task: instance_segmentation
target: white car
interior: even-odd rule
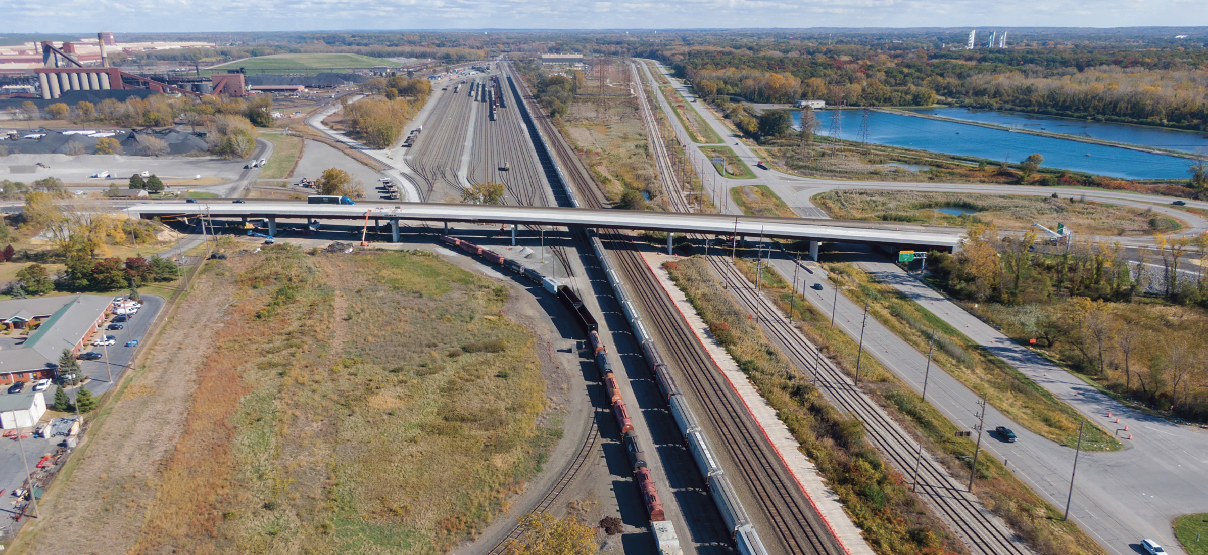
[[[37,381],[33,389],[35,391],[43,391],[49,388],[52,382],[51,379],[44,378]]]
[[[262,168],[266,163],[266,159],[263,159],[263,158],[259,160],[259,164]]]
[[[103,172],[98,172],[91,175],[90,178],[101,178],[101,179],[110,177],[110,172],[106,171],[101,171]]]
[[[92,342],[92,346],[97,347],[114,346],[116,342],[112,335],[108,337],[103,339],[99,339]]]
[[[140,176],[144,178],[150,177],[150,175],[151,175],[149,171],[142,171],[141,173],[140,171]]]
[[[1148,553],[1152,555],[1166,555],[1166,553],[1162,547],[1153,540],[1148,539],[1144,539],[1141,543],[1142,548]]]

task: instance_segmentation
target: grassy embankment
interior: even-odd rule
[[[536,417],[543,409],[544,387],[531,333],[501,315],[508,289],[424,253],[379,253],[354,256],[309,255],[289,246],[276,246],[255,257],[238,257],[210,266],[211,274],[237,287],[228,315],[201,370],[183,431],[167,463],[134,551],[146,553],[187,544],[199,551],[365,552],[440,553],[475,534],[540,467],[559,430],[537,427]]]
[[[302,155],[304,142],[302,138],[297,136],[274,133],[262,133],[261,137],[273,143],[274,147],[271,156],[257,178],[262,179],[289,179],[298,159]]]
[[[1060,555],[1069,554],[1104,555],[1104,551],[1074,523],[1062,519],[1062,513],[1041,498],[992,456],[983,451],[978,459],[975,493],[990,510],[1001,517],[1041,555]],[[861,361],[861,388],[908,430],[960,481],[968,480],[975,446],[973,439],[955,437],[958,428],[899,379],[889,372],[874,358],[865,356]],[[775,271],[765,267],[761,269],[761,287],[786,316],[792,305],[797,329],[841,370],[853,377],[858,353],[858,342],[829,324],[831,318],[800,298],[790,304],[793,294],[788,283]],[[754,264],[739,258],[738,267],[751,282],[755,281]]]
[[[723,177],[737,179],[753,179],[756,177],[754,173],[735,153],[729,146],[703,146],[699,148],[703,153],[711,158],[720,157],[725,161],[721,164],[712,164],[716,171]]]
[[[787,204],[766,185],[746,186],[734,187],[730,189],[731,196],[734,202],[742,209],[744,214],[754,216],[793,218],[798,216]]]
[[[677,117],[688,133],[692,141],[699,143],[718,143],[722,142],[721,138],[707,123],[696,109],[673,87],[665,76],[656,67],[651,68],[650,73],[659,85],[659,89]],[[638,62],[650,67],[648,62]]]
[[[1113,236],[1134,236],[1176,232],[1185,225],[1179,220],[1148,210],[1089,201],[1081,201],[1069,196],[1058,198],[1039,196],[885,191],[856,189],[826,191],[812,196],[812,202],[836,219],[888,221],[968,227],[979,224],[993,224],[1002,229],[1028,229],[1036,222],[1054,229],[1059,222],[1086,235]],[[977,211],[977,214],[953,215],[938,212],[939,208],[957,208]]]
[[[1189,555],[1208,555],[1208,513],[1200,513],[1181,516],[1174,520],[1174,527],[1177,538]]]
[[[711,331],[787,426],[837,494],[855,523],[878,554],[963,553],[965,549],[909,490],[904,477],[885,464],[864,438],[861,422],[841,414],[826,402],[806,377],[792,369],[792,365],[768,340],[763,333],[720,285],[703,258],[693,257],[665,265],[674,280],[709,326]]]
[[[935,334],[934,364],[976,391],[987,394],[988,402],[1019,424],[1044,437],[1071,448],[1076,446],[1081,415],[1071,407],[1057,399],[1048,391],[889,285],[876,282],[866,273],[849,264],[827,264],[832,286],[845,287],[847,294],[856,304],[869,304],[869,313],[920,352],[927,352],[930,334]],[[1088,451],[1116,451],[1123,447],[1121,443],[1094,423],[1085,428],[1081,449]]]

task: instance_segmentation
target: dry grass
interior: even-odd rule
[[[753,216],[793,218],[798,215],[766,185],[732,187],[730,190],[731,196],[737,205],[742,209],[744,214]]]
[[[1042,555],[1076,554],[1104,555],[1102,548],[1073,522],[1063,520],[1059,511],[1042,499],[992,456],[983,451],[978,459],[977,470],[978,478],[974,492],[987,508],[1004,519],[1035,550]],[[975,446],[971,438],[955,438],[956,427],[931,405],[923,403],[921,397],[888,371],[873,358],[865,356],[861,361],[861,387],[911,434],[922,441],[929,452],[935,455],[958,480],[967,480],[971,471],[971,459]],[[789,303],[793,295],[788,283],[773,271],[761,268],[763,290],[786,315],[792,305],[797,329],[841,370],[853,376],[858,349],[857,342],[838,329],[830,326],[830,314],[824,314],[802,299]],[[740,259],[737,265],[750,281],[755,281],[754,264]]]
[[[306,255],[294,248],[278,245],[254,259],[233,256],[229,264],[216,265],[213,274],[241,286],[214,349],[198,374],[200,380],[182,437],[167,467],[135,552],[158,553],[170,548],[183,552],[308,553],[341,551],[363,553],[437,553],[476,533],[538,469],[559,431],[537,427],[536,417],[544,408],[544,388],[532,333],[501,316],[508,289],[423,253],[378,253],[355,256]]]
[[[272,155],[258,177],[260,179],[280,179],[292,177],[292,171],[302,153],[304,143],[302,138],[297,136],[271,133],[264,133],[260,136],[273,143],[274,147]]]
[[[607,112],[601,112],[598,99],[582,94],[571,105],[568,113],[561,118],[559,125],[583,162],[591,171],[609,202],[617,202],[625,190],[645,191],[655,202],[662,193],[652,168],[654,163],[649,151],[645,129],[639,114],[636,100],[632,98],[606,97]],[[610,74],[610,79],[622,77],[618,71],[616,75]]]
[[[1036,222],[1054,229],[1058,221],[1082,234],[1113,236],[1137,236],[1176,231],[1185,225],[1169,217],[1146,210],[1067,198],[1058,199],[1040,196],[878,191],[857,189],[827,191],[814,196],[812,200],[832,217],[842,219],[893,221],[961,226],[977,224],[995,224],[1001,229],[1028,229]],[[978,211],[974,215],[955,216],[937,212],[938,208],[958,208]]]
[[[727,146],[702,146],[700,149],[702,153],[711,158],[723,158],[723,164],[713,164],[713,166],[720,176],[735,179],[754,179],[756,176],[749,166],[739,158],[731,147]]]

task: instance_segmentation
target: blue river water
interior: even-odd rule
[[[871,111],[868,115],[868,142],[1016,164],[1036,152],[1045,158],[1042,167],[1057,168],[1127,179],[1187,179],[1191,160],[1130,149],[1034,135],[953,122]],[[844,110],[839,112],[840,138],[860,141],[862,110]],[[831,134],[833,110],[817,114],[820,123],[816,130],[817,134],[827,136]],[[794,126],[800,128],[800,112],[793,111]]]

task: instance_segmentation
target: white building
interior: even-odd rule
[[[46,411],[45,400],[42,392],[33,392],[31,393],[0,396],[0,428],[6,429],[23,428],[33,428]]]
[[[823,109],[827,106],[825,100],[799,100],[797,104],[798,109],[802,109],[808,107],[815,110]]]

